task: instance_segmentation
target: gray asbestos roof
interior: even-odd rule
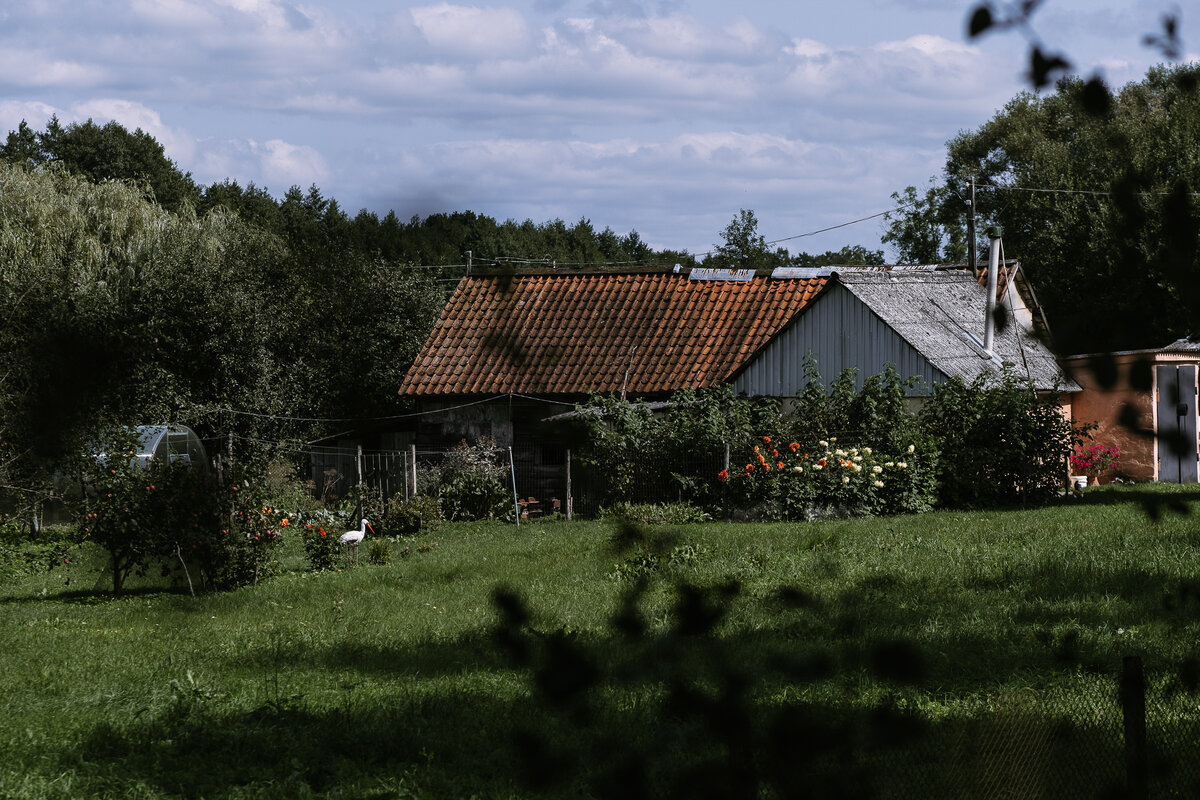
[[[1019,377],[1028,377],[1039,390],[1063,389],[1076,392],[1080,388],[1064,376],[1053,354],[1027,330],[1013,321],[1001,332],[995,332],[992,356],[983,348],[987,290],[968,273],[921,271],[885,272],[845,271],[836,273],[838,281],[939,370],[949,377],[959,377],[968,383],[987,372],[998,373],[1003,366],[1010,366]]]

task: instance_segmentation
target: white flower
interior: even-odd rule
[[[837,441],[836,437],[830,437],[830,441],[832,442],[836,442]]]
[[[894,462],[890,461],[889,462],[885,462],[884,466],[891,468],[891,467],[895,466]]]
[[[853,461],[857,462],[862,460],[862,456],[857,454],[856,454],[851,457],[852,461]]]
[[[907,468],[907,463],[905,462],[899,462],[898,461],[897,466],[902,469]]]
[[[845,483],[849,483],[850,478],[848,476],[844,476],[842,477],[842,481],[845,485]]]
[[[816,470],[820,470],[823,468],[821,464],[818,463],[813,465],[813,469]]]
[[[792,471],[795,472],[799,473],[803,472],[803,470],[801,466],[798,465],[793,467]]]
[[[872,453],[872,449],[868,447],[864,448],[863,449],[863,453],[867,455],[871,455]]]
[[[851,463],[850,468],[856,473],[861,471],[861,467],[859,464],[855,463]]]
[[[874,486],[878,488],[882,488],[885,484],[881,481],[877,480],[874,482]]]
[[[836,449],[834,454],[839,457],[845,457],[847,454],[844,450],[840,449]]]
[[[910,444],[908,447],[907,452],[911,454],[912,453],[913,453],[915,449],[915,445]]]
[[[872,467],[872,472],[876,474],[882,473],[883,469],[881,466],[876,465]]]
[[[822,440],[818,443],[824,448],[828,448],[829,444],[826,440]]]

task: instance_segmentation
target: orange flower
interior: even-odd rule
[[[727,469],[722,469],[718,474],[718,480],[723,483],[728,480],[729,474]]]
[[[800,446],[797,442],[792,442],[789,446],[791,452],[795,453],[799,450]]]
[[[289,525],[289,521],[287,518],[283,518],[280,523],[281,527],[286,527]]]
[[[778,463],[777,461],[777,467],[779,470],[783,470],[785,466],[783,462],[779,461]]]
[[[757,445],[755,445],[753,449],[755,453],[758,453],[759,451],[759,446]]]
[[[770,442],[771,444],[771,437],[768,436],[764,436],[763,439],[764,442],[769,444]]]

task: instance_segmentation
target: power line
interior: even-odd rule
[[[811,236],[849,226],[897,212],[915,205],[921,201],[917,200],[906,204],[903,204],[895,208],[836,225],[805,233],[774,240],[766,243],[768,245],[773,245],[778,243]]]
[[[570,402],[553,400],[515,393],[505,393],[462,404],[444,408],[378,417],[359,417],[325,418],[265,414],[222,407],[205,407],[200,410],[205,413],[224,413],[285,422],[362,423],[387,421],[433,415],[509,398],[520,398],[549,404],[573,406],[577,404]]]
[[[1110,197],[1116,194],[1110,190],[1064,189],[1037,187],[1003,186],[991,184],[977,184],[977,188],[988,188],[1003,191],[1014,191],[1030,193],[1075,194],[1093,196],[1103,196]],[[1135,194],[1147,196],[1170,196],[1173,192],[1159,191],[1139,191]],[[1200,196],[1200,192],[1188,192],[1188,196]]]

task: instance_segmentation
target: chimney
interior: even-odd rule
[[[995,321],[997,300],[998,275],[1000,268],[1000,260],[1001,230],[999,226],[992,226],[988,231],[990,242],[989,258],[988,263],[986,313],[985,323],[984,348],[990,356],[993,352]]]

